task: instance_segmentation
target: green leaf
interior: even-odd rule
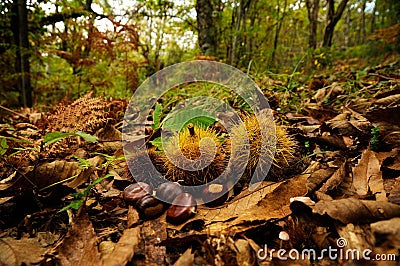
[[[162,105],[158,103],[155,106],[155,108],[153,114],[153,124],[151,126],[153,130],[155,130],[159,128],[160,126],[162,111]]]
[[[77,193],[73,193],[72,195],[74,199],[74,200],[71,201],[69,205],[65,206],[65,207],[58,211],[59,213],[65,211],[69,209],[73,209],[76,210],[80,208],[84,202],[85,198],[86,197],[90,195],[90,192],[93,187],[97,184],[103,181],[105,179],[114,176],[113,174],[108,174],[103,177],[98,178],[86,188],[84,190]]]
[[[185,127],[190,123],[201,126],[205,128],[212,125],[216,120],[211,114],[203,110],[199,109],[185,109],[181,110],[174,115],[170,116],[168,119],[164,120],[163,128],[168,130],[175,131],[181,130],[181,127]]]
[[[75,154],[74,157],[74,158],[78,160],[79,163],[78,168],[84,169],[85,170],[94,165],[89,161],[80,157],[76,156]]]
[[[71,202],[69,206],[73,209],[76,210],[80,208],[83,204],[84,200],[82,199],[78,199],[80,200],[75,200]]]
[[[81,131],[79,131],[75,133],[61,132],[53,132],[46,134],[43,141],[48,145],[52,144],[61,140],[68,137],[73,136],[78,136],[82,137],[85,141],[93,143],[98,141],[98,138],[96,137]]]
[[[115,175],[111,174],[107,174],[106,176],[102,177],[99,178],[95,180],[92,184],[93,187],[95,185],[110,177],[112,177]]]
[[[85,141],[92,143],[94,143],[98,141],[98,137],[91,135],[81,131],[79,131],[74,134],[74,135],[82,137]]]
[[[158,150],[163,151],[163,149],[161,137],[158,137],[153,140],[149,142],[156,147],[157,147]]]
[[[68,137],[76,135],[73,133],[56,132],[52,132],[47,134],[44,136],[44,143],[48,144],[49,145],[59,141],[60,140],[61,140]]]
[[[212,125],[216,122],[216,119],[212,118],[213,117],[203,116],[199,116],[201,117],[197,117],[190,120],[186,123],[185,124],[186,127],[189,123],[195,124],[193,125],[198,125],[204,128],[206,128]]]
[[[82,199],[75,199],[77,200],[73,200],[71,203],[60,210],[59,209],[58,213],[65,211],[69,209],[73,209],[76,210],[80,208],[83,204],[84,200]]]
[[[7,143],[7,139],[5,138],[3,138],[0,143],[0,147],[6,149],[9,147]]]
[[[3,138],[0,143],[0,155],[4,155],[6,153],[7,149],[10,146],[8,146],[6,138]]]

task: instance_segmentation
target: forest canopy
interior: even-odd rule
[[[184,61],[201,58],[211,59],[226,63],[248,72],[254,77],[261,75],[275,75],[299,72],[310,75],[314,70],[329,69],[336,61],[351,58],[360,58],[362,62],[354,67],[363,68],[369,63],[375,63],[388,55],[398,53],[400,36],[400,2],[396,0],[239,0],[219,0],[175,1],[154,0],[146,1],[122,0],[118,1],[106,0],[71,0],[67,1],[53,0],[7,0],[0,3],[1,22],[0,33],[0,79],[1,106],[31,106],[35,104],[43,105],[56,102],[66,96],[73,100],[91,90],[115,98],[129,97],[146,77],[169,65]]]

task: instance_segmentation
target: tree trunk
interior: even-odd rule
[[[377,7],[377,3],[375,3],[372,13],[371,23],[370,32],[371,33],[373,33],[375,29],[376,25],[376,15]]]
[[[14,41],[16,48],[16,53],[15,70],[18,76],[17,87],[20,93],[19,100],[21,106],[28,107],[32,107],[32,89],[30,79],[30,69],[29,58],[30,56],[28,34],[28,24],[27,13],[26,0],[14,0],[13,5],[12,27],[12,31],[14,35]]]
[[[216,30],[214,21],[213,16],[213,6],[211,0],[197,0],[195,8],[197,13],[198,35],[198,40],[201,52],[207,56],[216,56]]]
[[[347,11],[346,17],[346,21],[345,34],[344,39],[345,47],[347,50],[349,46],[349,42],[350,38],[349,39],[350,33],[350,27],[351,27],[350,23],[350,19],[351,9],[349,4]]]
[[[284,4],[282,12],[281,13],[280,1],[278,0],[278,4],[277,8],[278,10],[277,12],[278,16],[278,20],[275,31],[275,34],[273,46],[273,50],[271,55],[270,64],[271,65],[274,63],[275,59],[276,52],[278,44],[279,36],[283,22],[283,20],[286,14],[287,0],[284,1]]]
[[[361,42],[363,45],[366,41],[366,27],[365,12],[367,0],[364,0],[362,4],[361,11]]]
[[[320,0],[306,0],[306,4],[308,15],[309,23],[309,48],[313,50],[316,48],[317,44],[317,34],[318,18],[319,6]]]
[[[323,43],[323,47],[331,47],[332,45],[332,41],[333,37],[334,29],[337,23],[340,19],[347,4],[349,0],[342,0],[339,5],[336,12],[335,13],[335,9],[334,5],[335,1],[333,0],[327,0],[328,3],[327,8],[327,21],[325,29]]]
[[[233,65],[236,59],[236,46],[238,41],[240,25],[242,13],[242,7],[241,2],[236,8],[237,15],[235,16],[234,17],[235,12],[232,12],[232,27],[234,30],[232,39],[231,54],[230,52],[229,63],[231,65]]]

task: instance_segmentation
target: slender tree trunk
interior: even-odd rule
[[[373,9],[372,14],[371,22],[370,33],[373,33],[375,29],[376,25],[376,16],[377,4],[377,0],[376,2]]]
[[[236,16],[233,15],[232,18],[232,25],[234,25],[234,30],[232,40],[231,51],[229,61],[230,64],[233,65],[236,59],[236,46],[238,41],[240,25],[242,13],[242,7],[240,2],[239,6],[236,7]],[[235,12],[232,13],[235,14]]]
[[[349,0],[342,0],[339,5],[336,12],[335,11],[335,6],[334,8],[335,1],[333,0],[327,0],[328,3],[327,8],[327,21],[325,29],[323,43],[323,47],[331,47],[332,45],[332,41],[333,37],[334,29],[337,23],[340,19],[347,4]]]
[[[278,0],[278,7],[277,5],[278,13],[278,22],[276,26],[275,33],[274,41],[273,46],[273,50],[271,55],[270,64],[270,65],[274,63],[275,59],[276,52],[278,44],[279,38],[279,36],[283,22],[284,16],[285,18],[287,4],[287,0],[284,0],[284,4],[282,12],[281,13],[280,1]]]
[[[13,4],[12,29],[14,36],[14,42],[17,48],[16,51],[16,55],[15,70],[18,75],[18,81],[17,86],[20,93],[19,101],[22,106],[27,107],[32,107],[32,90],[30,78],[30,66],[29,59],[30,55],[29,51],[28,28],[27,9],[26,4],[26,0],[14,0]]]
[[[253,46],[254,48],[254,40],[256,33],[255,33],[248,35],[246,46],[247,52],[246,50],[247,57],[247,61],[249,64],[251,60],[252,60],[254,56]],[[258,16],[258,12],[255,7],[257,6],[257,0],[255,0],[252,8],[252,12],[250,12],[250,19],[249,17],[250,22],[249,26],[252,30],[255,26],[256,18]]]
[[[306,0],[306,4],[308,15],[309,23],[309,48],[313,50],[316,48],[317,44],[317,34],[318,18],[319,6],[320,0]]]
[[[344,40],[345,44],[345,46],[346,50],[349,46],[349,42],[350,38],[349,39],[350,31],[350,27],[351,27],[350,23],[350,19],[351,9],[349,5],[347,10],[346,17],[346,24]]]
[[[361,11],[361,43],[364,44],[366,40],[366,33],[365,12],[367,0],[364,0],[362,4]]]
[[[205,55],[210,56],[216,56],[216,29],[214,21],[213,14],[214,8],[211,0],[197,0],[195,8],[197,13],[198,35],[198,40],[201,52]]]

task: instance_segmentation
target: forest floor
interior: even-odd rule
[[[166,212],[153,219],[143,219],[135,207],[123,199],[124,188],[133,182],[125,160],[121,139],[122,121],[127,104],[127,100],[108,100],[88,94],[73,102],[64,100],[47,113],[36,109],[13,110],[0,119],[0,265],[267,265],[398,265],[400,248],[400,61],[388,61],[376,66],[366,67],[361,71],[350,71],[359,61],[336,62],[335,67],[303,84],[290,75],[285,80],[262,77],[255,80],[269,101],[276,123],[284,127],[297,144],[298,155],[291,168],[272,181],[265,181],[252,192],[244,188],[232,193],[225,203],[216,207],[198,206],[196,215],[181,224],[174,225],[166,221]]]

